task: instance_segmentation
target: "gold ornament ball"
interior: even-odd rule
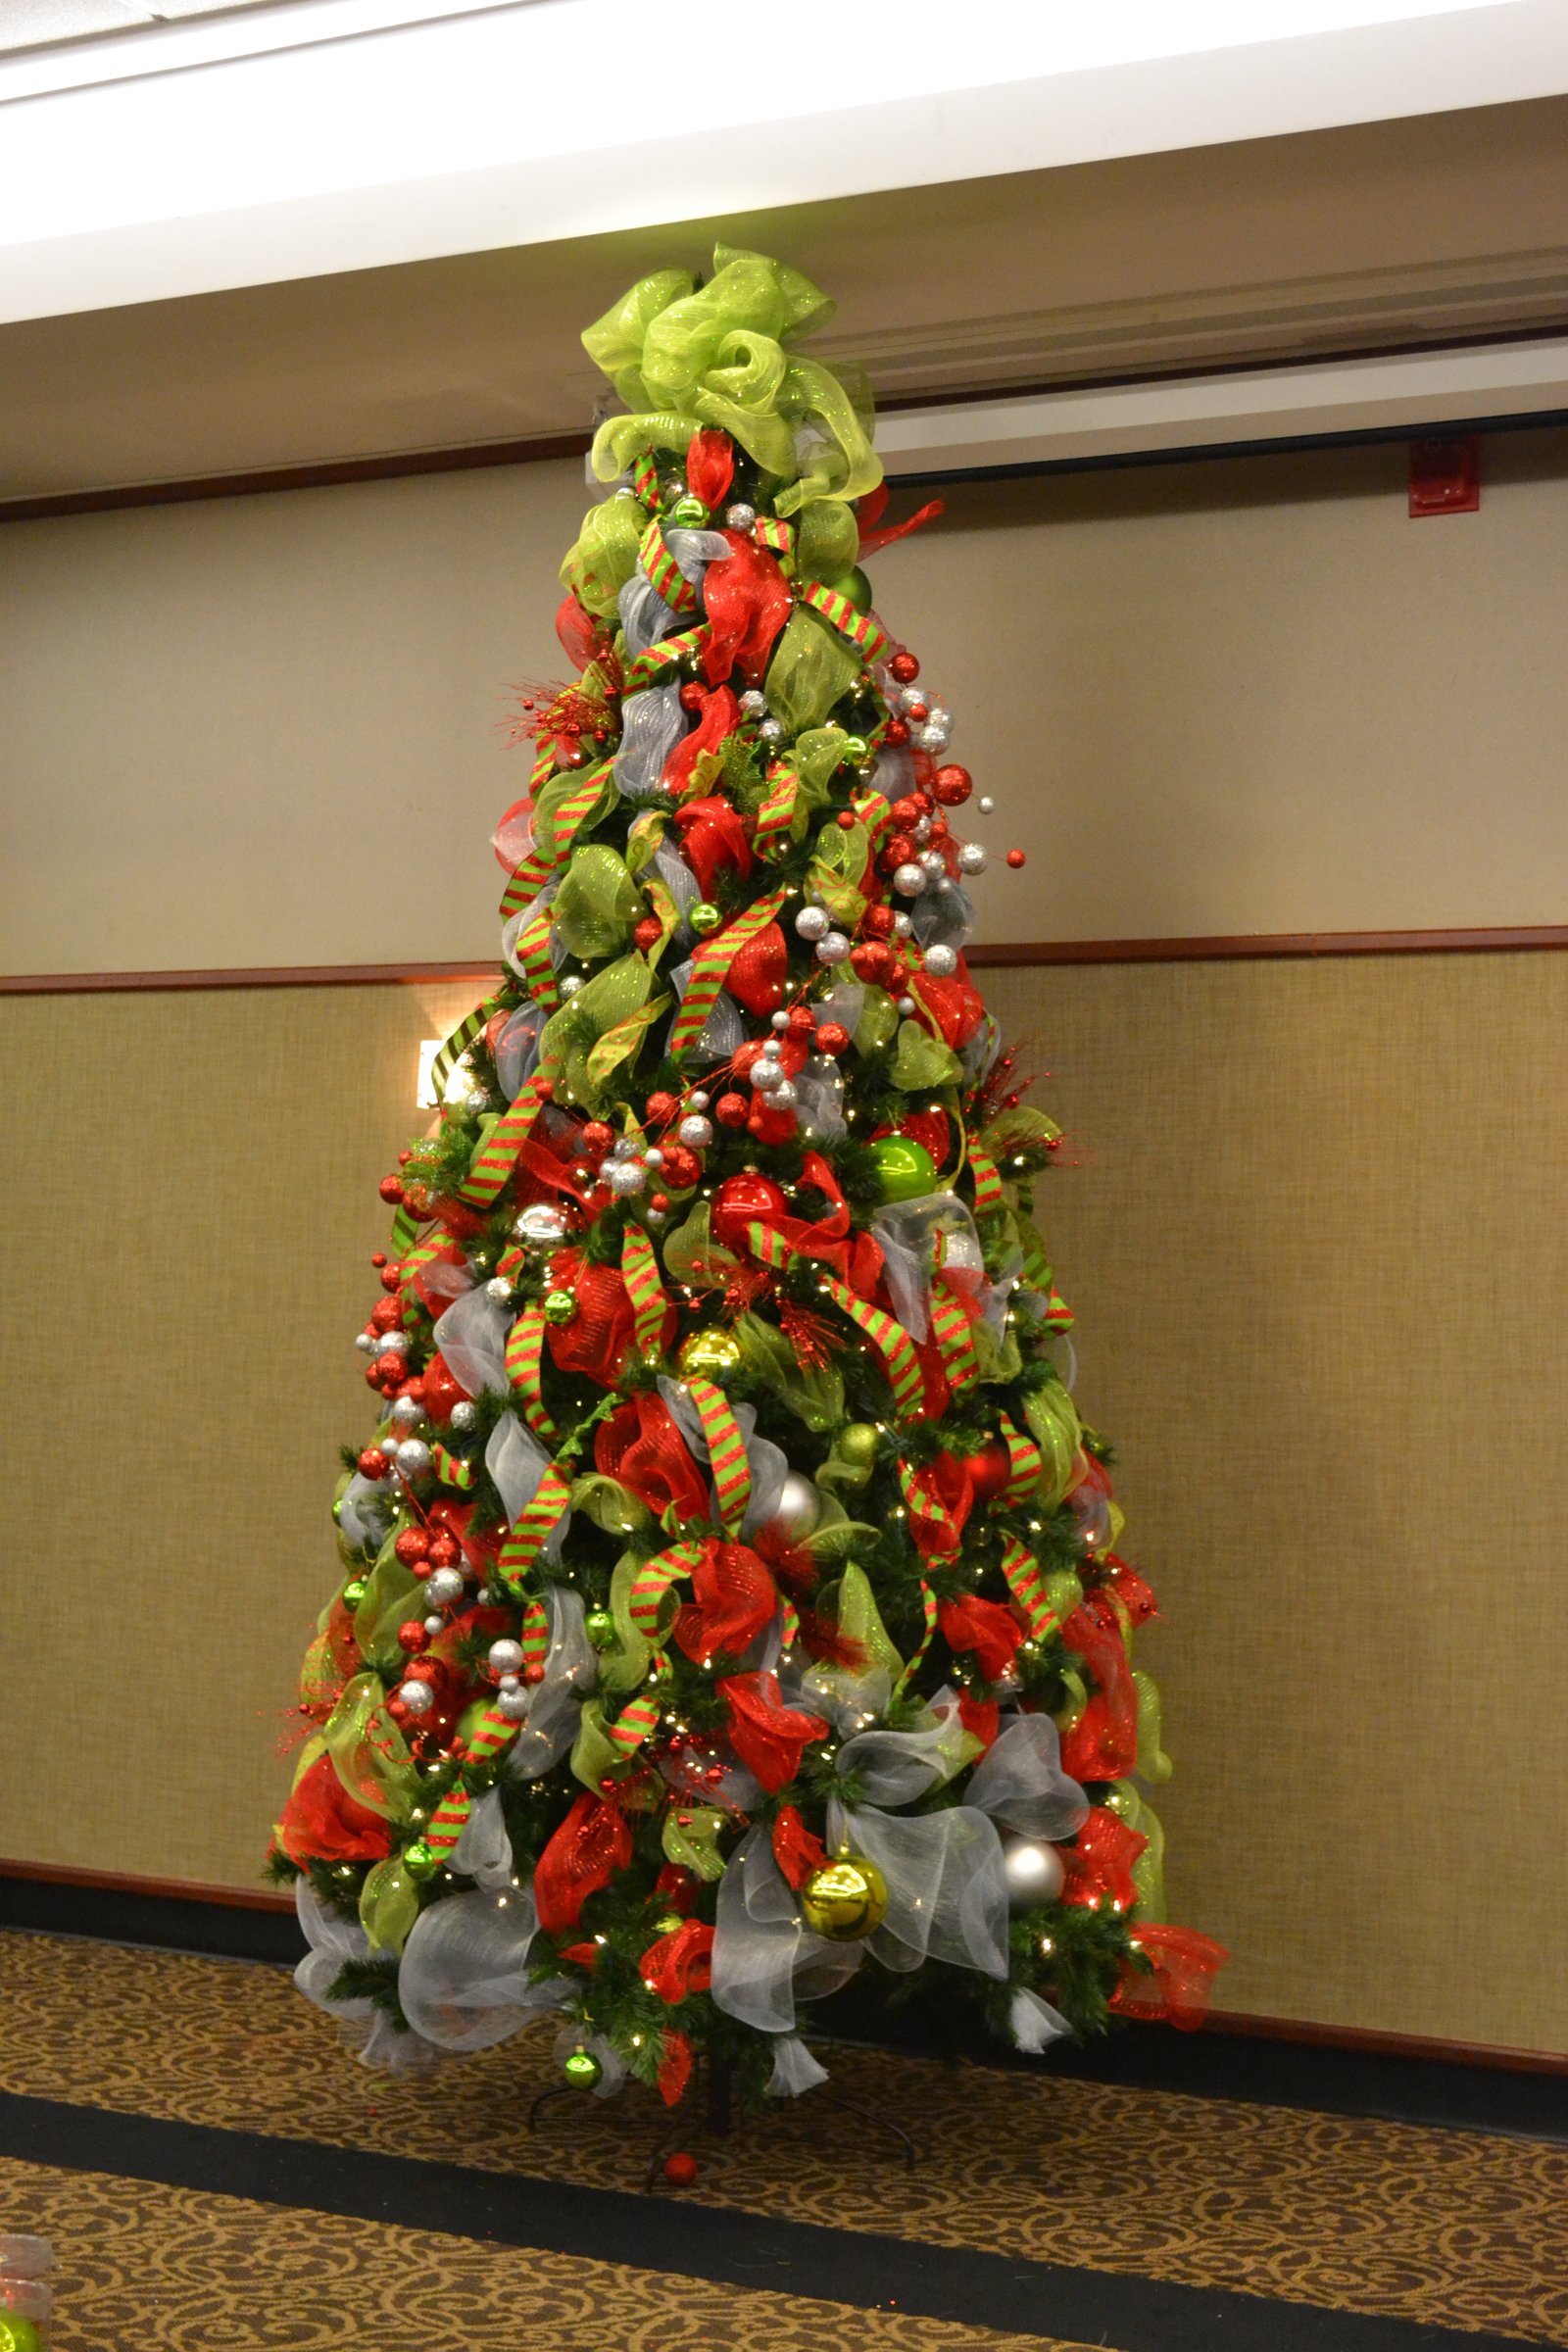
[[[571,1291],[556,1289],[545,1294],[542,1303],[544,1318],[552,1326],[563,1327],[574,1322],[579,1311],[578,1302]]]
[[[430,1879],[441,1865],[439,1855],[422,1839],[416,1839],[405,1848],[402,1856],[403,1866],[409,1877],[417,1882]]]
[[[882,1923],[888,1907],[888,1889],[881,1872],[866,1858],[846,1852],[830,1859],[812,1873],[801,1893],[801,1909],[808,1928],[824,1938],[836,1941],[856,1941],[873,1933]]]
[[[879,1442],[879,1434],[873,1424],[853,1421],[840,1431],[837,1443],[837,1451],[844,1462],[856,1469],[869,1469],[875,1462]]]
[[[709,901],[699,901],[692,905],[688,911],[687,919],[690,926],[698,935],[705,936],[710,934],[718,929],[723,919],[721,911],[717,906]]]
[[[714,1327],[694,1333],[685,1342],[680,1352],[680,1366],[684,1374],[718,1381],[740,1368],[744,1352],[732,1332]]]
[[[586,2090],[591,2089],[600,2082],[603,2072],[601,2061],[589,2050],[578,2049],[569,2053],[564,2061],[563,2071],[568,2084],[573,2088]]]

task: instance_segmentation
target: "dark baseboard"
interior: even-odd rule
[[[1104,2038],[1056,2048],[1046,2062],[1022,2057],[990,2037],[973,2013],[934,1999],[891,2008],[859,1981],[835,1997],[819,2021],[835,2037],[946,2060],[998,2066],[1138,2088],[1568,2141],[1568,2056],[1434,2040],[1287,2020],[1217,2014],[1196,2034],[1141,2022],[1120,2026]],[[287,1895],[67,1869],[58,1866],[0,1861],[0,1926],[291,1966],[306,1949]]]

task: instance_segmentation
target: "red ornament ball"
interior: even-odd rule
[[[854,828],[858,820],[855,810],[851,808],[844,808],[838,811],[836,820],[840,828],[847,831]]]
[[[461,1546],[451,1535],[440,1534],[430,1541],[427,1555],[433,1567],[456,1565],[461,1557]]]
[[[893,935],[896,919],[895,910],[889,906],[878,904],[868,907],[862,919],[862,930],[868,937],[885,940]]]
[[[525,1666],[522,1679],[529,1685],[537,1686],[546,1679],[546,1669],[543,1663],[535,1662]]]
[[[753,1221],[771,1225],[786,1212],[787,1202],[783,1190],[774,1180],[757,1173],[741,1173],[725,1179],[713,1197],[710,1213],[710,1229],[715,1239],[727,1247],[744,1249],[747,1239],[747,1228]]]
[[[382,1256],[380,1260],[381,1269],[379,1278],[383,1290],[390,1294],[395,1292],[400,1288],[402,1280],[402,1266],[395,1261],[390,1263]]]
[[[378,1189],[381,1199],[389,1204],[400,1204],[404,1198],[404,1185],[398,1176],[389,1174],[380,1181]]]
[[[676,2150],[670,2153],[665,2159],[663,2169],[666,2180],[674,2186],[685,2187],[694,2184],[700,2175],[697,2161],[690,2153]]]
[[[901,650],[892,656],[888,664],[891,675],[901,685],[912,684],[919,675],[920,664],[916,657],[906,650]]]
[[[535,1092],[541,1102],[548,1102],[553,1100],[555,1089],[553,1078],[539,1077],[532,1081]]]
[[[895,826],[906,829],[912,828],[917,822],[921,811],[911,796],[904,795],[891,804],[890,813]]]
[[[865,985],[884,986],[894,977],[897,967],[893,951],[884,941],[872,939],[859,942],[852,950],[850,960],[856,977]]]
[[[668,1123],[675,1115],[679,1106],[677,1099],[671,1092],[661,1090],[649,1095],[647,1105],[647,1118],[650,1123],[662,1126]]]
[[[938,768],[932,781],[932,788],[935,799],[945,806],[952,807],[960,805],[968,800],[973,788],[973,781],[969,771],[960,764],[951,763]]]
[[[913,860],[917,852],[917,845],[911,835],[905,833],[894,833],[886,838],[883,846],[881,862],[886,870],[893,871],[899,866]]]
[[[407,1166],[411,1161],[413,1157],[412,1150],[405,1149],[398,1153],[399,1166]]]
[[[666,1213],[670,1205],[669,1196],[661,1190],[650,1196],[649,1204],[650,1210],[660,1215]]]
[[[816,1032],[815,1045],[821,1053],[834,1056],[842,1054],[848,1048],[851,1041],[849,1031],[841,1024],[834,1022],[820,1024]]]
[[[969,1474],[972,1493],[977,1499],[991,1499],[1001,1494],[1008,1484],[1011,1476],[1011,1463],[1007,1446],[999,1439],[988,1444],[978,1454],[966,1458],[965,1467]]]
[[[744,1126],[749,1114],[749,1105],[745,1097],[735,1092],[728,1092],[719,1097],[714,1105],[715,1118],[726,1127],[737,1128]]]
[[[689,712],[699,711],[703,708],[704,694],[702,687],[694,680],[686,683],[679,690],[680,707]]]
[[[582,1129],[580,1140],[581,1149],[586,1156],[595,1159],[602,1158],[611,1149],[614,1141],[613,1131],[608,1123],[598,1120],[589,1120]]]
[[[431,1547],[431,1540],[422,1528],[409,1527],[399,1532],[394,1544],[395,1555],[403,1565],[412,1568],[425,1559]]]
[[[638,921],[634,929],[634,942],[637,948],[645,953],[656,947],[662,935],[662,926],[657,917],[647,916]]]
[[[368,1383],[388,1394],[408,1377],[408,1364],[402,1356],[390,1353],[376,1358],[366,1375]]]
[[[388,1263],[387,1253],[379,1250],[371,1253],[370,1262],[373,1268],[385,1268]]]
[[[368,1480],[380,1481],[387,1475],[391,1464],[378,1447],[367,1447],[359,1454],[357,1467],[360,1475]]]
[[[663,1157],[661,1173],[669,1186],[676,1190],[684,1190],[697,1182],[702,1170],[702,1163],[696,1152],[683,1146],[666,1144],[663,1148]]]
[[[909,737],[909,729],[905,719],[894,717],[887,722],[883,732],[883,740],[889,747],[900,748],[907,744]]]
[[[816,1015],[809,1004],[802,1003],[793,1006],[788,1014],[789,1032],[804,1042],[808,1042],[814,1032],[816,1024]]]
[[[405,1651],[416,1654],[424,1648],[429,1638],[422,1621],[416,1618],[412,1618],[400,1624],[397,1637],[400,1645]]]
[[[1006,853],[1005,861],[1009,868],[1017,869],[1023,867],[1026,862],[1026,855],[1022,850],[1014,849]]]
[[[389,1297],[377,1302],[369,1317],[370,1327],[375,1331],[385,1333],[397,1327],[401,1319],[401,1305],[397,1299]]]

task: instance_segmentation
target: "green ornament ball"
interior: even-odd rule
[[[31,2320],[15,2313],[0,2312],[0,2352],[43,2352],[44,2340],[37,2328]]]
[[[846,737],[841,756],[841,762],[858,768],[864,763],[868,756],[868,747],[863,737],[852,734]]]
[[[937,1170],[931,1155],[921,1145],[906,1137],[891,1136],[874,1141],[869,1148],[877,1175],[881,1197],[887,1202],[920,1198],[935,1191],[937,1183]]]
[[[440,1866],[440,1858],[423,1838],[414,1841],[405,1848],[402,1857],[404,1868],[410,1877],[417,1882],[431,1879]]]
[[[594,1609],[586,1613],[584,1624],[587,1638],[595,1650],[605,1650],[613,1645],[616,1639],[616,1630],[612,1613],[604,1609]]]
[[[857,611],[863,614],[870,612],[873,600],[873,589],[868,577],[861,567],[857,566],[828,584],[834,592],[847,598]]]
[[[709,509],[701,499],[689,493],[676,500],[669,510],[666,519],[672,526],[698,528],[704,527],[709,521]]]
[[[331,1506],[331,1515],[335,1524],[340,1524],[344,1497],[340,1496],[334,1500]]]
[[[855,1469],[869,1469],[875,1461],[879,1443],[879,1434],[874,1425],[863,1422],[851,1422],[838,1434],[837,1450],[842,1460]]]
[[[352,1610],[358,1609],[365,1597],[366,1584],[362,1579],[356,1578],[345,1585],[342,1591],[342,1600],[345,1606]]]
[[[690,906],[687,918],[691,928],[701,936],[706,936],[717,930],[723,919],[721,911],[718,906],[708,901],[699,901]]]
[[[570,1291],[561,1289],[548,1291],[542,1301],[545,1322],[556,1327],[563,1327],[574,1322],[579,1311],[578,1301]]]
[[[602,2079],[603,2070],[600,2060],[586,2049],[578,2049],[569,2053],[564,2062],[563,2071],[568,2084],[574,2089],[591,2090]]]

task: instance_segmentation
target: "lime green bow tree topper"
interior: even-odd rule
[[[311,1943],[298,1982],[385,2066],[479,2048],[541,2023],[567,2082],[609,2095],[630,2077],[679,2100],[700,2058],[726,2065],[751,2093],[798,2094],[824,2079],[812,2026],[906,1987],[969,2000],[998,2035],[1032,2053],[1119,2010],[1197,2023],[1221,1950],[1166,1920],[1152,1788],[1166,1778],[1156,1688],[1132,1653],[1154,1595],[1122,1555],[1106,1447],[1074,1406],[1068,1324],[1031,1206],[1058,1130],[1029,1105],[964,960],[983,848],[959,832],[972,779],[949,755],[951,715],[873,611],[863,560],[940,509],[878,528],[884,497],[862,394],[797,347],[831,308],[808,278],[761,256],[720,248],[706,285],[673,269],[642,279],[583,339],[625,406],[595,436],[596,502],[564,563],[558,631],[574,678],[529,699],[530,790],[501,820],[503,977],[437,1057],[440,1119],[380,1187],[396,1217],[361,1347],[378,1422],[346,1461],[334,1507],[342,1571],[301,1676],[303,1751],[272,1849]]]

